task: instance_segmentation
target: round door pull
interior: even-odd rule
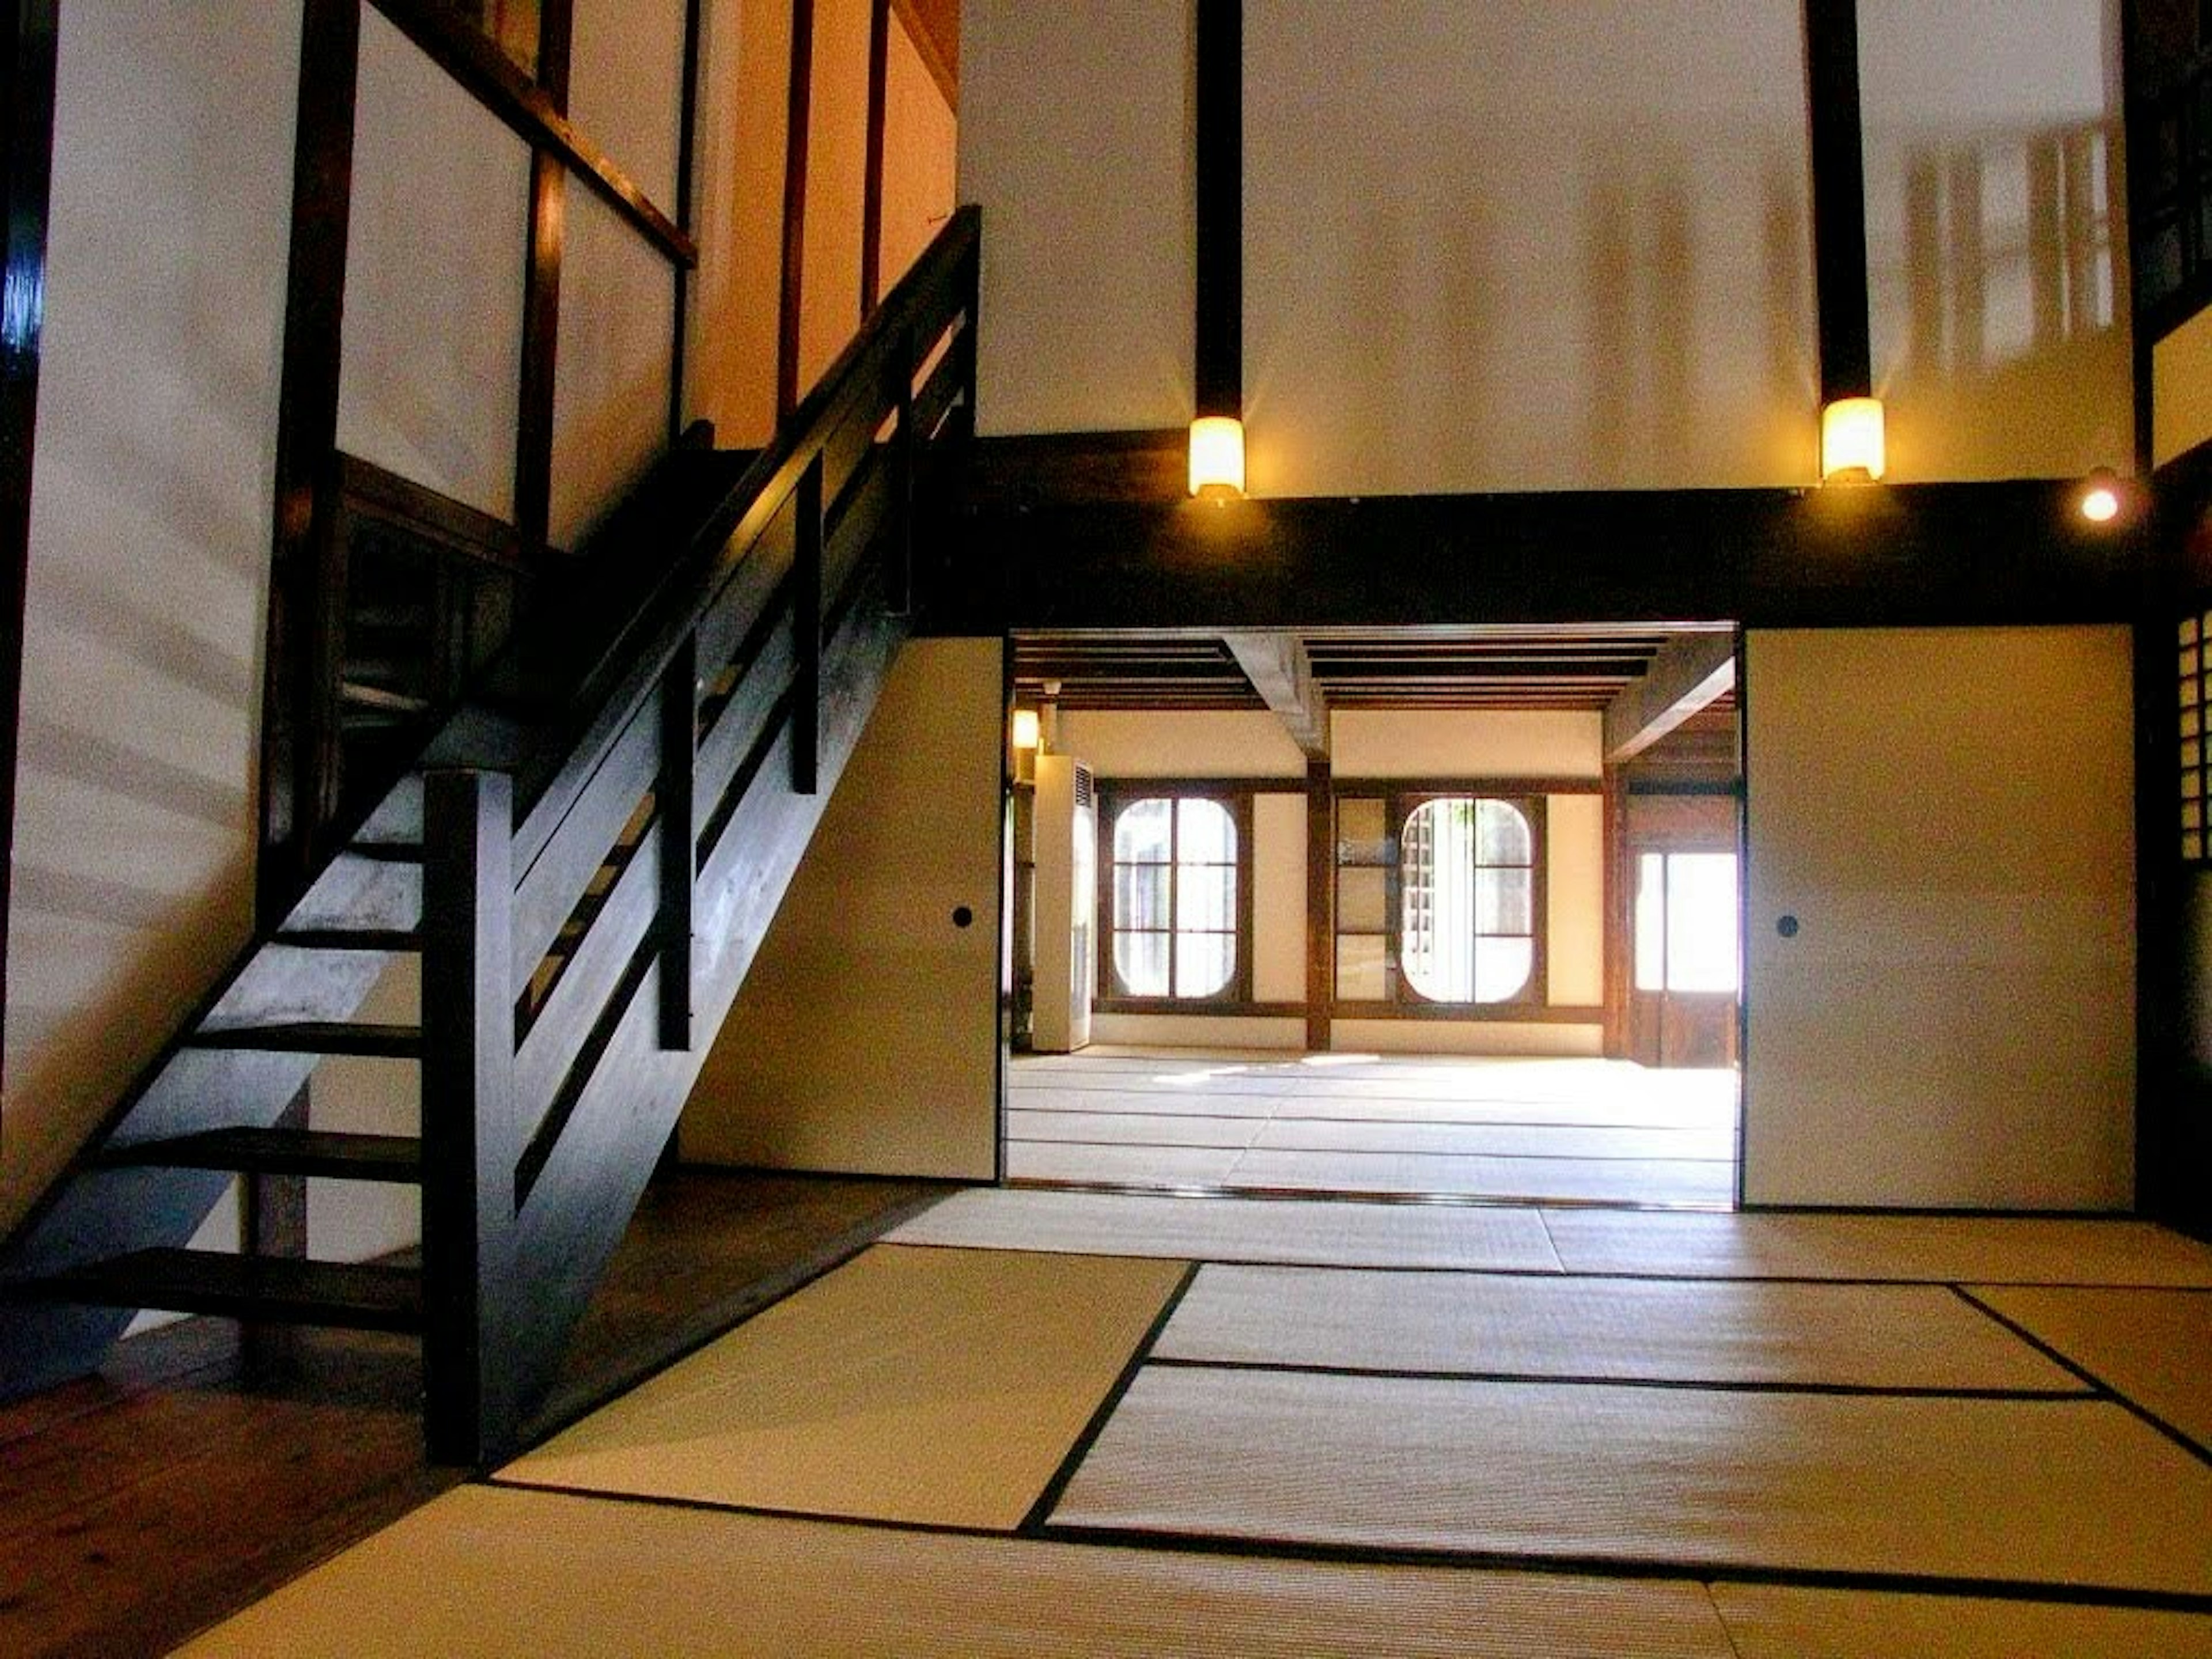
[[[957,928],[964,929],[969,927],[974,921],[973,908],[964,903],[955,907],[951,913],[951,921]]]
[[[1785,939],[1796,938],[1800,931],[1801,924],[1796,915],[1785,914],[1778,918],[1776,926],[1778,933]]]

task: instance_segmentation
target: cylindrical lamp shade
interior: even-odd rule
[[[1231,416],[1202,416],[1191,422],[1189,442],[1189,489],[1192,495],[1242,496],[1245,487],[1243,428],[1241,420]]]
[[[1886,471],[1886,445],[1884,406],[1879,398],[1871,397],[1838,398],[1825,406],[1822,416],[1820,473],[1823,483],[1839,480],[1879,481]]]
[[[1040,718],[1037,709],[1021,708],[1013,710],[1012,729],[1012,745],[1018,751],[1034,750],[1038,747],[1040,738]]]

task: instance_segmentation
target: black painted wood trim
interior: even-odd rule
[[[5,74],[4,173],[0,174],[0,222],[4,228],[4,270],[0,270],[0,624],[7,632],[0,651],[0,1009],[4,1009],[21,684],[21,649],[25,623],[37,392],[40,357],[57,52],[57,0],[18,0],[5,11],[6,38],[0,40],[0,74]]]
[[[1243,0],[1197,0],[1195,29],[1195,214],[1194,352],[1195,412],[1200,416],[1242,416]]]
[[[1869,395],[1872,389],[1856,0],[1804,0],[1812,173],[1812,199],[1821,396],[1824,404],[1839,398]]]
[[[793,411],[799,398],[799,363],[804,299],[804,258],[812,70],[813,0],[792,0],[791,47],[787,92],[787,120],[776,386],[778,419]]]
[[[361,0],[304,0],[287,297],[275,469],[275,517],[264,677],[260,855],[257,869],[258,909],[265,925],[283,914],[307,879],[323,769],[314,671],[325,553],[335,532],[334,469],[342,347],[345,252],[349,222]]]
[[[543,143],[533,145],[529,189],[514,485],[517,531],[526,561],[538,562],[549,540],[554,442],[556,378],[564,230],[567,168],[557,149]],[[554,110],[566,112],[574,31],[571,0],[545,0],[540,14],[538,83]]]
[[[695,236],[696,145],[703,22],[701,0],[686,0],[675,203],[677,225],[686,236]],[[680,442],[687,428],[687,383],[689,358],[690,270],[679,263],[673,271],[674,293],[667,436],[672,446]]]
[[[573,126],[547,89],[527,76],[495,46],[431,0],[368,0],[525,142],[552,151],[665,257],[683,265],[696,265],[699,255],[695,242],[613,161]]]
[[[862,211],[860,313],[862,319],[873,309],[880,296],[883,243],[883,211],[887,118],[887,85],[890,0],[872,0],[866,99],[866,138]]]
[[[1195,616],[1218,628],[1615,621],[1743,621],[1757,627],[2130,622],[2138,614],[2149,545],[2139,526],[2090,526],[2074,508],[2076,480],[1903,485],[1846,492],[1783,489],[1188,501],[971,506],[963,536],[954,539],[939,623],[947,629],[1188,627]]]

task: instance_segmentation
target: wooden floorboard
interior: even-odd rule
[[[126,1659],[159,1654],[451,1487],[464,1472],[428,1467],[422,1447],[420,1351],[410,1339],[373,1333],[303,1330],[252,1342],[228,1320],[195,1318],[120,1343],[99,1374],[0,1407],[0,1652],[18,1659]],[[938,1184],[680,1170],[655,1182],[573,1344],[560,1398],[596,1402],[854,1249],[945,1190]]]

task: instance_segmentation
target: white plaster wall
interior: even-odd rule
[[[1332,714],[1332,766],[1338,780],[1413,778],[1596,779],[1602,775],[1602,715],[1592,712],[1542,712],[1340,710]]]
[[[1062,711],[1057,717],[1052,750],[1086,762],[1097,777],[1279,777],[1303,781],[1307,765],[1303,753],[1273,714],[1222,711],[1177,713],[1103,711]]]
[[[1802,33],[1798,8],[1757,0],[1653,0],[1605,6],[1544,0],[1412,0],[1352,8],[1322,0],[1249,0],[1246,9],[1244,339],[1249,476],[1258,495],[1778,484],[1810,481],[1816,403]]]
[[[1601,794],[1553,795],[1547,799],[1547,1002],[1553,1006],[1598,1006],[1603,1000],[1604,939],[1604,810]]]
[[[798,390],[803,398],[854,336],[860,325],[866,151],[868,68],[871,6],[868,0],[817,0],[814,9],[812,71],[808,139]]]
[[[1899,481],[2075,476],[2100,465],[2130,471],[2134,454],[2124,199],[2118,6],[2106,0],[1984,0],[1936,6],[1921,0],[1860,0],[1859,18],[1874,367],[1878,388],[1888,400],[1890,477]]]
[[[298,65],[299,9],[248,0],[192,0],[189,4],[69,6],[60,31],[49,246],[32,506],[0,1143],[0,1231],[18,1219],[249,929],[264,623]]]
[[[674,299],[672,266],[592,191],[572,178],[567,186],[554,417],[553,472],[549,534],[555,545],[575,550],[618,502],[666,445]]]
[[[602,149],[672,220],[675,215],[681,122],[685,18],[685,0],[574,0],[568,115],[579,131]]]
[[[1306,860],[1306,797],[1303,794],[1260,794],[1253,801],[1253,996],[1255,1000],[1303,1002],[1305,995]]]
[[[1190,0],[1076,0],[1050,6],[1034,0],[965,0],[961,19],[960,199],[985,206],[978,367],[978,429],[986,434],[1170,427],[1191,418],[1193,280],[1189,88],[1193,24]]]
[[[882,291],[886,295],[947,222],[957,199],[957,118],[923,61],[900,15],[891,13],[886,70],[885,131],[880,264]]]
[[[370,6],[362,11],[338,418],[338,447],[499,518],[512,520],[530,152],[525,143]],[[274,267],[280,283],[286,263],[281,243]]]
[[[696,139],[696,228],[702,259],[689,295],[686,417],[714,422],[718,442],[727,447],[762,447],[774,428],[781,262],[781,203],[790,13],[786,6],[709,0],[702,10],[700,109]]]

